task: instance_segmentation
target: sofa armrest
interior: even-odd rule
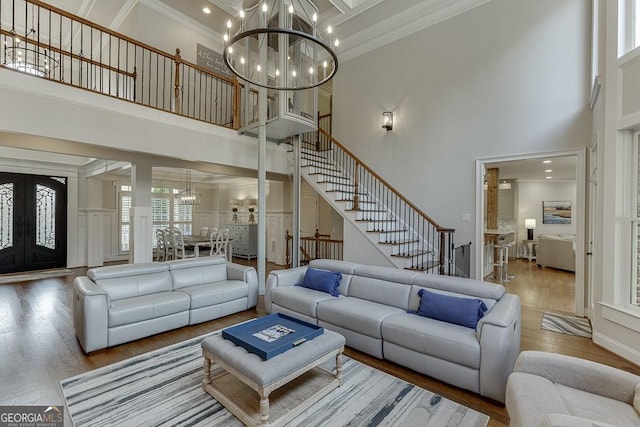
[[[265,287],[265,294],[264,298],[265,302],[265,308],[267,313],[271,313],[271,309],[272,303],[270,294],[275,287],[284,286],[293,286],[302,282],[307,269],[306,265],[305,267],[300,267],[289,269],[272,271],[269,275]]]
[[[553,382],[598,395],[608,397],[632,405],[635,391],[636,384],[640,383],[640,376],[618,369],[592,361],[565,355],[536,351],[523,351],[516,361],[515,371],[541,376]]]
[[[110,305],[110,298],[108,293],[100,288],[89,278],[85,276],[74,278],[73,313],[73,322],[77,337],[85,353],[108,347],[108,309]]]
[[[516,317],[520,315],[520,302],[519,297],[513,294],[505,294],[492,308],[485,316],[478,320],[476,332],[478,339],[481,339],[484,325],[494,325],[494,326],[507,328],[514,324]]]
[[[248,309],[256,306],[257,304],[259,288],[258,282],[257,273],[254,267],[246,266],[230,262],[227,262],[227,278],[230,280],[237,280],[246,282],[249,288],[248,299]]]
[[[505,402],[506,385],[509,374],[513,371],[514,364],[520,352],[521,334],[521,310],[519,297],[512,294],[505,294],[477,324],[477,335],[480,342],[481,353],[480,372],[480,394],[501,402]]]

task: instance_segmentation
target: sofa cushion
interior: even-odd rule
[[[475,298],[463,298],[430,292],[425,289],[421,289],[418,293],[421,299],[419,307],[417,311],[418,315],[474,329],[475,330],[479,319],[483,317],[488,308],[482,300]]]
[[[610,423],[613,419],[617,425],[626,426],[640,426],[640,419],[633,406],[621,401],[603,396],[598,395],[556,383],[555,387],[563,402],[568,409],[569,414],[593,420]]]
[[[348,295],[348,289],[354,270],[361,265],[345,261],[325,259],[317,259],[309,261],[309,266],[317,269],[336,272],[340,272],[342,275],[342,279],[338,288],[339,294],[346,296]]]
[[[172,281],[167,264],[163,263],[140,263],[138,264],[126,264],[102,267],[91,269],[87,271],[87,276],[93,280],[97,286],[108,293],[111,300],[117,300],[162,292],[168,292],[172,291]]]
[[[634,408],[639,415],[640,413],[640,383],[635,386],[635,391],[633,403]]]
[[[317,309],[317,318],[322,321],[337,325],[361,334],[376,338],[382,338],[380,329],[383,319],[394,314],[399,314],[404,312],[402,309],[357,298],[349,297],[335,298],[328,299],[318,302]]]
[[[201,257],[193,259],[175,260],[167,262],[172,276],[174,290],[180,290],[183,288],[212,283],[213,282],[224,281],[228,279],[226,261],[223,256],[214,256],[212,257]]]
[[[408,309],[409,294],[411,289],[411,285],[385,280],[354,275],[349,286],[349,297],[354,297],[362,300],[366,300],[388,306],[399,308],[405,311]]]
[[[490,311],[494,306],[497,302],[497,300],[478,296],[470,296],[466,294],[462,293],[452,292],[438,289],[434,288],[425,288],[417,285],[413,285],[410,293],[409,300],[409,307],[408,311],[417,312],[421,301],[419,294],[420,290],[424,289],[432,293],[443,295],[447,295],[456,297],[460,298],[479,299],[483,301],[487,308],[486,312]]]
[[[279,306],[317,319],[317,304],[321,301],[334,298],[330,294],[301,287],[285,286],[274,288],[271,293],[271,301]]]
[[[505,403],[511,422],[515,425],[540,426],[548,413],[553,413],[570,415],[568,409],[564,403],[553,383],[549,379],[533,374],[522,372],[514,372],[509,375]]]
[[[190,307],[192,310],[224,303],[247,297],[249,292],[249,289],[246,283],[241,281],[227,280],[181,288],[180,291],[189,295],[191,299],[191,303]]]
[[[407,313],[402,313],[385,318],[382,324],[382,338],[387,341],[417,352],[425,354],[475,369],[480,369],[480,344],[474,331],[469,328]]]
[[[466,278],[433,274],[421,274],[414,279],[413,284],[421,287],[441,290],[483,299],[499,300],[506,292],[506,288],[502,285]]]
[[[340,294],[337,290],[342,278],[342,274],[338,272],[319,270],[309,267],[306,272],[304,277],[302,283],[295,285],[300,286],[310,289],[327,293],[337,298]]]
[[[130,324],[143,321],[157,318],[189,310],[190,300],[189,296],[182,292],[160,292],[154,294],[122,299],[113,301],[108,311],[108,326],[113,327]]]

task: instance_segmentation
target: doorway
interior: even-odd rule
[[[66,267],[67,210],[66,212],[67,185],[66,178],[8,173],[0,173],[0,273],[9,273],[62,267]]]
[[[575,195],[572,211],[572,227],[564,227],[574,229],[575,240],[575,315],[584,316],[588,303],[585,288],[585,259],[586,177],[585,149],[578,149],[559,152],[549,152],[515,156],[509,156],[477,159],[476,167],[476,239],[478,243],[475,247],[475,277],[481,280],[489,273],[484,262],[484,242],[486,220],[484,208],[485,204],[484,171],[488,167],[520,165],[517,169],[521,171],[526,170],[526,162],[537,163],[543,166],[542,162],[551,159],[573,158],[574,162],[573,170]],[[548,197],[541,192],[535,196],[541,200],[532,202],[530,198],[520,195],[520,201],[524,200],[531,205],[526,212],[518,212],[517,208],[513,220],[516,232],[517,245],[522,246],[522,241],[528,230],[525,229],[525,218],[537,218],[538,228],[535,234],[544,233],[565,234],[564,228],[544,225],[546,221],[543,210],[543,200],[557,201],[555,196]],[[549,182],[545,175],[540,182]],[[516,249],[516,256],[522,253]],[[512,177],[517,181],[520,177]],[[532,183],[535,178],[529,178]],[[542,170],[547,169],[546,165]]]

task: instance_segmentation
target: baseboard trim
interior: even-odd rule
[[[640,352],[621,343],[612,339],[609,337],[595,331],[593,331],[593,342],[598,345],[614,353],[619,356],[624,358],[635,364],[640,366]]]

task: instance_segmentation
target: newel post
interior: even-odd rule
[[[175,71],[174,94],[174,112],[181,115],[181,111],[180,104],[181,106],[180,97],[180,66],[181,62],[180,49],[176,49],[176,53],[174,58],[175,66]]]
[[[291,267],[290,262],[290,258],[289,241],[292,240],[292,235],[291,237],[288,230],[286,230],[285,235],[285,260],[286,268],[290,268]]]
[[[446,249],[445,242],[445,232],[441,231],[439,233],[440,242],[439,245],[439,266],[440,273],[439,271],[440,276],[445,274],[445,265],[444,267],[445,259],[445,247]]]
[[[358,161],[355,162],[354,175],[354,191],[353,206],[353,210],[359,210],[359,183],[358,179],[359,175],[359,165]]]

